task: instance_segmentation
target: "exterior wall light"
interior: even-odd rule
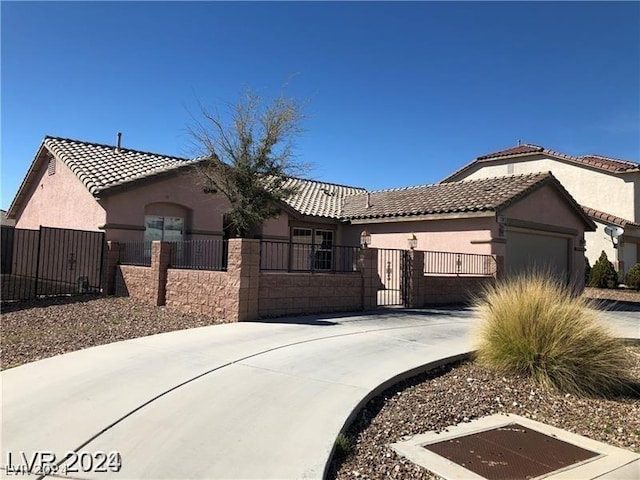
[[[408,244],[410,249],[413,250],[417,247],[418,240],[415,234],[416,233],[411,233],[411,234],[408,238]]]
[[[366,229],[361,232],[360,239],[361,246],[366,249],[371,243],[371,235]]]

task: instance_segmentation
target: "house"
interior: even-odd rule
[[[443,183],[518,174],[524,174],[545,171],[550,171],[572,195],[597,226],[596,231],[586,233],[586,255],[592,265],[604,250],[620,271],[625,272],[636,263],[640,261],[640,165],[634,162],[597,155],[572,156],[535,145],[521,144],[507,149],[480,156],[443,180]],[[604,231],[607,226],[621,227],[625,233],[614,240]]]
[[[105,231],[107,240],[190,240],[223,238],[224,233],[223,217],[229,206],[223,195],[206,193],[199,187],[194,168],[199,161],[122,148],[118,145],[114,146],[54,137],[45,137],[8,211],[9,218],[14,219],[18,228],[37,229],[40,225],[84,230]],[[345,195],[364,191],[357,188],[292,178],[288,183],[299,188],[298,194],[285,207],[282,215],[265,223],[258,235],[266,239],[307,241],[322,235],[332,243],[340,243],[339,208]]]
[[[316,246],[327,251],[337,245],[360,245],[360,233],[365,229],[372,234],[372,247],[407,249],[407,235],[415,234],[419,250],[485,254],[503,257],[505,271],[515,273],[536,265],[553,269],[564,279],[581,286],[584,269],[584,232],[595,230],[595,224],[556,178],[546,172],[371,192],[361,188],[303,179],[291,178],[288,184],[298,187],[295,195],[283,202],[281,215],[265,222],[255,235],[263,240],[284,241]],[[115,146],[54,137],[45,137],[8,212],[18,228],[37,228],[41,225],[106,232],[107,241],[220,239],[224,236],[224,215],[230,206],[222,195],[205,193],[196,180],[194,169],[199,161],[133,150]],[[331,261],[317,264],[330,270]]]

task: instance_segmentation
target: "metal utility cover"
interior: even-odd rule
[[[489,480],[512,479],[527,479],[537,477],[584,461],[599,455],[598,453],[575,446],[516,423],[512,423],[505,426],[428,445],[423,447]]]
[[[605,479],[639,479],[640,455],[631,451],[609,445],[542,423],[514,414],[495,414],[449,427],[444,431],[435,431],[414,435],[390,445],[393,450],[401,456],[445,479],[451,480],[464,479],[524,478],[535,476],[548,480]],[[519,468],[502,474],[496,465],[502,462]],[[454,446],[461,450],[460,458],[446,456],[445,450]],[[480,473],[472,469],[472,465],[486,461],[487,471]],[[515,429],[521,429],[529,432],[516,434]],[[542,464],[548,473],[539,473]],[[439,454],[429,449],[442,450]],[[468,455],[472,451],[474,456]]]

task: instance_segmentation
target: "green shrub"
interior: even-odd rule
[[[335,441],[335,452],[336,456],[340,459],[344,459],[351,455],[353,451],[353,443],[349,437],[342,433],[339,433]]]
[[[591,270],[588,286],[592,287],[607,288],[616,288],[618,283],[618,275],[612,263],[608,259],[606,254],[603,250],[599,258],[595,263]]]
[[[588,259],[585,255],[585,285],[588,285],[591,273],[592,268],[591,267]]]
[[[547,275],[531,274],[509,279],[486,288],[482,295],[476,302],[480,316],[477,357],[479,363],[505,374],[524,375],[543,385],[568,393],[593,396],[612,396],[630,388],[631,383],[626,374],[632,360],[622,340],[615,338],[596,318],[597,313],[583,297],[572,297],[571,291]]]
[[[636,263],[636,264],[632,266],[625,276],[625,283],[628,287],[636,289],[640,289],[640,263]]]

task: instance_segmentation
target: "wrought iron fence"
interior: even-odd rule
[[[119,243],[119,263],[123,265],[148,266],[151,266],[151,241],[129,241]]]
[[[425,275],[437,275],[439,274],[450,275],[494,276],[496,272],[496,260],[493,255],[475,254],[447,252],[433,251],[424,251],[424,271]]]
[[[104,242],[104,232],[99,232],[43,227],[38,230],[29,230],[3,226],[1,230],[1,300],[22,300],[45,296],[97,293],[101,292]]]
[[[269,241],[262,240],[260,251],[260,269],[264,271],[309,272],[345,273],[357,271],[357,254],[360,247],[340,246],[329,246],[287,242]]]
[[[218,240],[197,240],[177,242],[173,242],[171,246],[171,254],[170,267],[177,268],[203,270],[226,271],[227,267],[228,247],[228,241],[220,239]]]

